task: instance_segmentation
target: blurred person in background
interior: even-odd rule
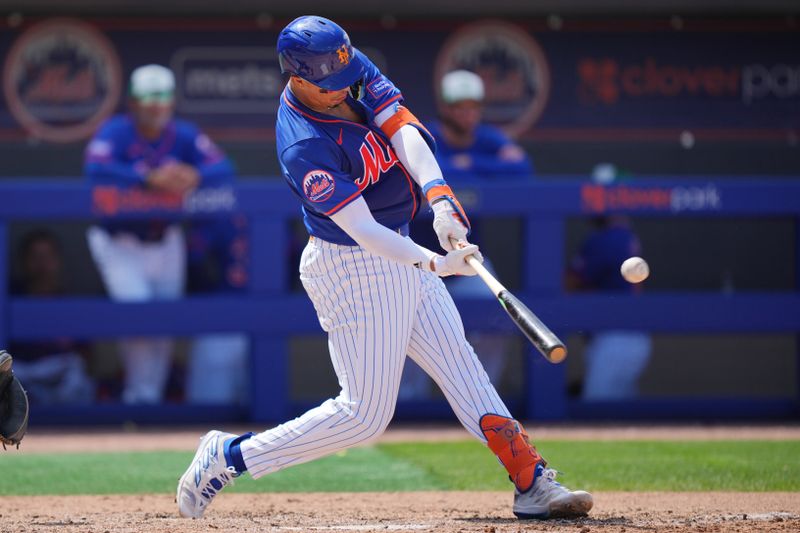
[[[234,293],[243,291],[247,285],[249,274],[249,252],[247,219],[243,214],[228,218],[194,219],[188,232],[188,293]],[[246,335],[237,333],[219,333],[198,336],[193,342],[188,362],[185,397],[191,403],[228,404],[245,404],[249,397],[249,343]]]
[[[23,342],[12,342],[9,348],[14,354],[14,371],[26,387],[31,403],[40,405],[83,404],[92,403],[95,395],[95,384],[86,371],[86,361],[89,350],[87,345],[66,337],[47,341]],[[20,276],[11,283],[11,294],[39,298],[52,298],[64,294],[63,277],[63,264],[60,244],[53,234],[43,229],[39,229],[29,232],[22,238],[18,251]]]
[[[632,294],[641,292],[642,284],[630,284],[621,275],[620,266],[628,257],[641,256],[641,245],[638,237],[631,227],[627,216],[613,215],[594,216],[591,221],[592,229],[581,245],[579,251],[569,264],[567,275],[567,289],[574,291],[603,291]],[[652,349],[651,337],[645,332],[627,330],[594,331],[589,337],[584,354],[585,372],[581,395],[584,400],[615,400],[638,396],[638,382],[649,361]],[[598,164],[593,171],[593,182],[607,186],[619,178],[616,168],[612,164]]]
[[[485,92],[484,84],[480,76],[467,70],[457,70],[447,73],[441,80],[438,97],[439,120],[427,123],[426,127],[436,141],[436,158],[444,176],[456,187],[461,183],[471,180],[495,182],[511,179],[530,179],[533,175],[533,166],[526,152],[499,129],[482,121]],[[473,332],[468,337],[493,383],[500,383],[512,340],[508,335]],[[412,362],[408,362],[401,385],[400,398],[404,400],[428,397],[432,388],[432,383],[425,373]],[[454,296],[494,299],[492,294],[478,277],[456,276],[444,280],[448,289]],[[473,221],[471,239],[480,244],[480,221]],[[486,257],[483,265],[496,275],[490,260]],[[415,233],[415,239],[425,244]]]
[[[130,81],[129,112],[112,117],[101,126],[86,148],[84,172],[93,185],[115,186],[122,189],[137,189],[183,196],[201,186],[215,186],[227,183],[234,174],[234,168],[223,152],[192,123],[174,118],[175,79],[172,71],[160,65],[150,64],[134,69]],[[123,302],[140,302],[158,299],[178,299],[184,294],[186,275],[186,245],[183,230],[179,224],[163,220],[105,220],[89,228],[87,235],[90,250],[111,299]],[[126,338],[119,343],[125,374],[122,401],[129,404],[151,404],[161,402],[172,361],[173,341],[169,338],[141,338]]]
[[[455,70],[442,77],[438,102],[439,120],[425,125],[436,140],[436,156],[444,175],[453,181],[467,178],[495,180],[510,178],[530,178],[533,174],[532,163],[524,150],[498,128],[482,122],[485,91],[481,76],[466,70]]]

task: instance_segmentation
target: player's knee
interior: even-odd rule
[[[347,425],[354,435],[360,444],[366,443],[380,437],[384,432],[388,426],[393,414],[393,409],[387,409],[385,405],[378,405],[374,407],[361,404],[351,405],[349,409],[342,411],[345,419],[341,425]]]

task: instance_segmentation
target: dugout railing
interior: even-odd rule
[[[0,289],[0,347],[12,339],[33,341],[64,337],[96,339],[135,335],[191,336],[208,333],[243,332],[251,337],[252,391],[248,407],[165,404],[147,408],[105,403],[82,407],[59,406],[33,408],[31,422],[40,424],[165,423],[224,421],[276,422],[298,415],[308,406],[289,399],[289,336],[322,333],[311,304],[305,295],[290,291],[288,265],[289,223],[299,217],[298,201],[280,180],[245,180],[235,189],[205,189],[185,199],[129,193],[112,189],[92,190],[78,179],[7,179],[0,181],[0,280],[9,279],[9,226],[16,221],[85,221],[107,216],[125,218],[214,216],[240,212],[248,216],[250,232],[250,282],[246,294],[187,297],[179,301],[117,304],[103,297],[26,298],[9,296],[6,282]],[[638,216],[681,217],[791,217],[794,221],[795,288],[800,277],[800,180],[757,177],[742,179],[640,179],[635,185],[597,186],[582,180],[562,178],[531,183],[462,185],[458,191],[473,217],[520,217],[522,240],[509,245],[518,246],[522,253],[521,287],[514,292],[559,334],[614,328],[676,333],[778,333],[796,335],[800,332],[800,295],[796,290],[783,292],[663,292],[633,296],[564,293],[563,284],[565,235],[568,217],[617,212]],[[542,420],[598,419],[678,419],[797,418],[800,411],[800,392],[793,397],[647,398],[618,402],[584,402],[567,397],[565,365],[550,365],[530,347],[524,366],[525,395],[508,405],[523,418]],[[456,299],[467,329],[484,328],[488,317],[504,314],[501,308],[485,300]],[[396,414],[407,419],[449,416],[443,400],[399,404]],[[515,332],[511,321],[497,320],[499,331]],[[800,390],[800,353],[794,366],[796,390]]]

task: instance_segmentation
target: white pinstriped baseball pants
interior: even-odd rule
[[[254,479],[349,447],[369,442],[382,434],[393,415],[406,354],[433,378],[442,390],[458,418],[470,434],[485,442],[479,424],[480,417],[487,413],[511,416],[465,337],[460,316],[442,281],[434,274],[388,260],[368,252],[361,247],[338,245],[312,238],[303,253],[300,266],[301,280],[314,305],[322,328],[327,332],[330,356],[341,387],[340,394],[297,418],[245,440],[240,446],[245,464]]]

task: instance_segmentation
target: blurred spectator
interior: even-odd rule
[[[589,337],[584,356],[585,372],[582,394],[584,400],[605,400],[635,397],[638,393],[638,382],[649,361],[652,345],[649,335],[643,332],[626,330],[594,331]],[[592,217],[593,229],[581,245],[579,253],[571,260],[567,274],[567,289],[579,291],[602,291],[633,293],[641,291],[642,284],[631,284],[624,280],[620,272],[620,266],[628,257],[641,255],[640,240],[631,228],[627,217],[620,215],[607,215]],[[601,164],[594,168],[593,178],[596,183],[607,185],[613,182],[617,176],[615,166],[607,164]]]
[[[89,404],[94,400],[95,385],[87,374],[85,361],[88,353],[88,346],[70,339],[63,338],[44,342],[13,342],[9,348],[14,355],[14,370],[20,380],[24,382],[32,404]],[[55,236],[46,230],[34,230],[24,236],[19,247],[20,277],[12,283],[11,293],[15,295],[42,298],[56,297],[63,294],[61,248]]]
[[[436,140],[436,156],[444,176],[457,185],[459,179],[472,178],[496,180],[502,178],[529,178],[533,173],[532,164],[524,150],[504,134],[500,129],[482,122],[484,87],[482,80],[477,74],[464,70],[455,70],[442,77],[439,99],[439,120],[425,125]]]
[[[466,180],[496,181],[511,179],[527,179],[533,176],[532,164],[525,152],[499,129],[482,122],[484,87],[482,79],[475,73],[463,69],[447,73],[442,79],[438,98],[439,120],[425,125],[436,140],[436,157],[444,176],[454,188]],[[471,333],[467,337],[478,355],[491,381],[499,385],[509,350],[511,337],[507,335],[487,333]],[[430,389],[430,380],[422,370],[409,361],[404,372],[399,395],[400,399],[424,398]],[[452,295],[459,296],[495,299],[479,277],[453,276],[443,279]],[[470,240],[480,244],[479,225],[474,219]],[[487,257],[483,265],[495,273],[491,263]],[[415,233],[415,239],[424,245],[428,244]],[[428,247],[438,250],[438,244],[432,243]]]
[[[184,196],[199,187],[223,184],[235,173],[233,167],[223,152],[193,124],[173,117],[175,81],[173,73],[165,67],[151,64],[133,70],[130,83],[129,113],[114,116],[103,124],[86,148],[84,172],[93,185],[111,185],[124,189],[139,189]],[[186,273],[186,247],[183,230],[177,223],[152,220],[105,220],[89,229],[87,235],[90,250],[111,298],[118,301],[139,302],[157,299],[177,299],[184,293]],[[126,404],[162,402],[166,380],[171,368],[173,341],[169,338],[129,338],[121,341],[120,346],[125,372],[125,383],[122,399]]]
[[[222,293],[239,292],[246,288],[248,280],[248,261],[249,257],[246,216],[238,215],[232,218],[198,219],[192,221],[188,237],[188,290],[193,293]],[[248,380],[249,343],[246,335],[235,333],[200,335],[193,342],[189,359],[186,384],[186,400],[191,403],[244,404],[248,398],[249,385]]]

